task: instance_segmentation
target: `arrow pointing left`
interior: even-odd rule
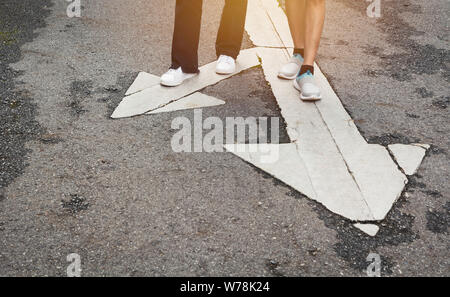
[[[176,87],[165,87],[158,84],[144,89],[124,98],[117,108],[116,108],[111,116],[113,118],[121,118],[141,115],[164,106],[172,102],[194,93],[210,85],[212,85],[239,73],[247,69],[260,65],[260,63],[254,49],[242,50],[239,56],[236,65],[236,71],[230,75],[220,75],[215,73],[216,62],[208,64],[200,68],[200,74],[197,76],[187,81],[183,85]],[[129,92],[135,92],[133,90]]]

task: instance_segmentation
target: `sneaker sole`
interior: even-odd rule
[[[301,94],[300,97],[301,100],[304,101],[320,101],[322,99],[321,96],[314,96],[306,97]]]
[[[284,74],[279,73],[278,76],[279,78],[287,80],[292,80],[296,78],[297,76],[298,75],[294,75],[290,77],[289,76],[285,76]]]
[[[216,70],[216,74],[223,75],[229,75],[234,73],[235,71],[228,72],[222,71],[220,71]]]
[[[318,101],[322,99],[322,97],[321,95],[315,96],[304,96],[302,93],[301,89],[296,80],[294,80],[294,86],[299,92],[300,90],[300,99],[304,101]]]
[[[278,73],[278,77],[284,79],[288,80],[292,80],[296,78],[297,77],[299,72],[301,71],[299,69],[296,74],[292,76],[289,76],[285,75],[281,72]]]
[[[182,84],[186,81],[197,76],[197,74],[195,74],[191,76],[178,83],[166,83],[162,81],[160,81],[160,84],[163,86],[170,87],[174,87],[178,86]]]
[[[180,85],[184,82],[178,83],[165,83],[161,81],[160,83],[162,86],[171,87],[175,87]]]

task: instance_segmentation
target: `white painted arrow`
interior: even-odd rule
[[[402,192],[408,180],[392,159],[384,146],[368,144],[362,136],[323,74],[316,65],[316,80],[322,92],[323,100],[315,103],[306,103],[299,100],[299,94],[292,86],[292,81],[280,80],[277,76],[280,66],[287,62],[289,54],[286,48],[292,47],[288,24],[284,13],[275,0],[250,0],[249,5],[246,29],[254,43],[259,46],[257,52],[261,60],[266,79],[270,84],[287,125],[287,131],[293,144],[281,144],[277,149],[286,152],[278,154],[282,157],[276,162],[272,163],[263,162],[261,149],[250,148],[251,144],[237,150],[235,145],[225,145],[226,149],[265,171],[313,199],[321,203],[330,210],[351,220],[359,222],[382,221]],[[374,225],[355,224],[355,226],[373,237],[378,230]],[[417,165],[423,156],[419,156],[410,161]]]
[[[155,82],[153,77],[148,74],[141,74],[126,93],[131,94],[124,98],[111,116],[113,118],[121,118],[144,114],[162,107],[166,105],[196,92],[210,85],[216,84],[220,81],[228,78],[252,67],[258,66],[260,64],[255,53],[255,49],[248,49],[241,51],[236,64],[236,71],[230,75],[220,75],[215,73],[216,62],[214,62],[206,65],[200,68],[200,74],[193,78],[186,81],[183,85],[176,87],[166,87],[162,86],[158,83],[149,87],[147,85]]]

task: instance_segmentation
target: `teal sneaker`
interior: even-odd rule
[[[300,98],[305,101],[314,101],[321,100],[321,94],[320,90],[317,86],[314,79],[314,75],[308,70],[307,72],[301,75],[297,76],[297,77],[294,81],[294,87],[301,92]]]

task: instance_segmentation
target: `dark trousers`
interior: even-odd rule
[[[175,69],[181,66],[184,73],[194,73],[198,72],[198,48],[201,24],[202,8],[203,0],[176,0],[175,24],[172,45],[172,63],[171,68]],[[243,37],[244,28],[247,9],[247,0],[226,0],[216,41],[216,56],[227,55],[236,59],[239,53]]]

